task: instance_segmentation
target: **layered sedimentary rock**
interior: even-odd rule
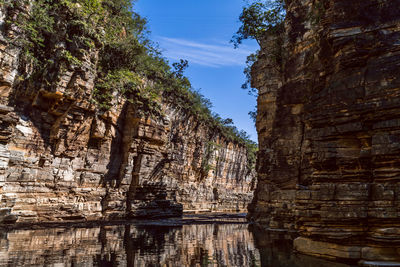
[[[218,224],[171,226],[158,224],[154,226],[138,226],[134,225],[118,226],[108,226],[89,228],[59,228],[32,230],[15,230],[8,232],[3,232],[0,241],[0,264],[8,266],[38,266],[55,265],[94,266],[188,266],[202,265],[249,266],[260,263],[260,257],[254,243],[252,235],[247,229],[247,224]]]
[[[86,50],[81,47],[67,46],[61,32],[54,36],[54,44],[48,52],[49,69],[43,70],[39,79],[29,79],[31,65],[27,64],[18,41],[25,37],[16,24],[3,22],[12,22],[18,12],[27,12],[27,6],[15,5],[7,9],[0,6],[0,162],[0,223],[112,219],[116,218],[173,216],[180,215],[183,210],[231,211],[244,210],[251,197],[253,174],[248,165],[246,146],[227,141],[218,133],[175,106],[172,99],[160,99],[163,116],[155,118],[144,117],[134,104],[117,95],[113,96],[113,107],[106,112],[99,111],[92,99],[96,79],[99,50],[98,44]],[[66,51],[78,56],[81,64],[72,64],[60,59],[60,54]]]
[[[400,126],[400,24],[399,1],[352,1],[338,0],[316,1],[285,1],[288,7],[284,34],[280,36],[268,36],[262,43],[262,48],[252,73],[254,86],[259,89],[257,127],[259,135],[258,184],[254,200],[250,208],[252,218],[267,227],[295,230],[301,235],[294,243],[297,250],[308,254],[334,258],[376,260],[400,260],[400,174],[399,170]],[[277,38],[282,39],[284,44],[277,59]]]

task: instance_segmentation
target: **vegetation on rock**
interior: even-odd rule
[[[285,28],[283,23],[286,15],[285,3],[284,0],[258,0],[244,7],[239,17],[241,24],[238,30],[233,36],[231,41],[236,49],[241,44],[243,40],[249,39],[253,39],[257,41],[260,46],[261,44],[261,40],[265,39],[265,36],[270,36],[279,37]],[[255,61],[257,61],[257,56],[258,52],[247,56],[246,67],[244,73],[246,77],[246,82],[242,85],[242,89],[249,90],[249,94],[256,94],[256,90],[250,86],[251,74],[251,68]],[[282,42],[281,38],[276,38],[276,53],[269,55],[277,61],[278,61],[282,51],[281,50]]]
[[[232,41],[235,47],[239,46],[243,40],[248,39],[255,39],[259,43],[266,33],[273,33],[281,30],[283,26],[283,22],[286,14],[285,9],[285,5],[284,0],[258,0],[244,7],[240,16],[239,17],[240,22],[242,23],[238,30],[233,37],[231,41]]]
[[[15,27],[24,33],[13,43],[24,51],[24,68],[30,71],[21,72],[24,76],[18,78],[21,82],[21,88],[32,88],[32,97],[37,90],[43,89],[49,91],[54,91],[61,78],[56,75],[66,70],[80,71],[84,72],[88,67],[82,62],[88,62],[87,58],[92,58],[94,54],[98,53],[95,87],[92,94],[92,100],[99,112],[105,112],[113,106],[113,100],[118,97],[122,97],[133,103],[139,112],[146,116],[162,116],[160,101],[166,102],[196,118],[200,124],[205,124],[217,134],[222,135],[227,142],[233,142],[246,145],[252,152],[256,146],[246,133],[229,124],[217,114],[211,112],[212,103],[197,91],[193,89],[188,79],[183,73],[188,64],[187,60],[172,64],[175,69],[171,68],[153,43],[147,38],[146,20],[134,11],[134,1],[124,0],[0,0],[0,4],[4,5],[6,10],[13,10],[17,7],[29,6],[28,12],[19,12],[13,21],[7,21],[5,27]]]
[[[236,49],[241,44],[243,40],[250,39],[255,39],[261,46],[261,40],[265,39],[265,36],[273,36],[274,48],[269,56],[276,64],[281,69],[283,62],[282,58],[283,52],[282,48],[283,44],[282,34],[284,30],[284,20],[286,16],[285,0],[256,0],[243,7],[243,8],[239,18],[241,25],[238,30],[233,36],[231,41]],[[253,65],[257,60],[258,50],[257,52],[250,54],[247,58],[244,72],[246,79],[242,86],[242,89],[247,90],[250,95],[257,95],[257,90],[251,86],[251,70]],[[255,123],[257,114],[256,111],[251,111],[248,113]]]

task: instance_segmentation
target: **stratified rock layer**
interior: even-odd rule
[[[400,230],[400,58],[400,1],[357,0],[297,1],[287,1],[288,12],[285,24],[284,45],[280,58],[276,58],[276,37],[269,37],[263,43],[259,58],[253,69],[253,85],[259,89],[257,128],[259,135],[258,187],[250,211],[253,219],[270,228],[296,229],[301,236],[294,243],[296,249],[304,253],[333,258],[376,260],[400,260]]]
[[[231,211],[244,210],[251,197],[254,176],[248,166],[246,147],[226,141],[223,137],[174,105],[172,99],[159,99],[164,117],[152,119],[141,116],[135,105],[116,95],[113,96],[113,107],[108,112],[99,112],[91,100],[94,88],[99,50],[96,46],[86,50],[79,47],[68,47],[70,53],[78,55],[82,64],[75,66],[60,60],[59,55],[67,46],[61,32],[54,35],[55,45],[48,48],[49,62],[53,62],[52,68],[44,71],[44,80],[51,81],[50,86],[43,86],[44,81],[23,79],[29,76],[29,64],[24,63],[23,55],[16,39],[23,38],[22,32],[15,24],[9,23],[5,26],[5,21],[11,22],[18,12],[26,12],[27,7],[17,4],[7,8],[0,6],[0,195],[0,223],[118,219],[137,217],[179,216],[183,210],[202,211]]]

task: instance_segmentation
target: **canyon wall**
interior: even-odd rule
[[[248,152],[245,145],[226,140],[222,135],[175,105],[173,98],[159,99],[162,116],[154,117],[144,116],[136,104],[117,94],[112,95],[112,107],[106,111],[101,111],[93,100],[93,92],[96,81],[100,45],[96,43],[89,50],[67,44],[62,32],[57,32],[50,40],[55,43],[48,49],[47,68],[43,69],[37,79],[30,77],[33,65],[27,64],[26,55],[20,45],[23,33],[17,24],[11,23],[20,12],[26,12],[29,7],[21,4],[6,8],[0,5],[0,215],[0,223],[34,223],[48,221],[102,220],[146,217],[179,216],[183,211],[243,211],[251,199],[254,175],[248,163]],[[81,64],[71,64],[67,56],[75,54]],[[75,38],[78,31],[67,23],[66,33],[72,29]]]
[[[400,24],[399,1],[328,0],[324,1],[292,0],[287,2],[287,16],[285,22],[285,31],[282,36],[270,35],[263,40],[260,54],[252,70],[252,84],[259,90],[257,128],[259,136],[258,183],[254,199],[250,207],[251,218],[267,228],[295,230],[301,235],[294,242],[294,248],[303,253],[336,259],[367,260],[400,260],[400,174],[399,170],[400,158]]]

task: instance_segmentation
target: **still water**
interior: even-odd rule
[[[67,266],[242,266],[272,266],[283,267],[296,266],[301,267],[316,266],[343,267],[348,265],[327,262],[305,256],[293,254],[291,247],[290,236],[280,233],[268,233],[262,232],[249,225],[241,216],[189,216],[179,219],[173,219],[153,221],[145,221],[122,225],[114,225],[90,227],[66,227],[38,229],[1,230],[0,243],[0,266],[52,266],[56,267]]]

